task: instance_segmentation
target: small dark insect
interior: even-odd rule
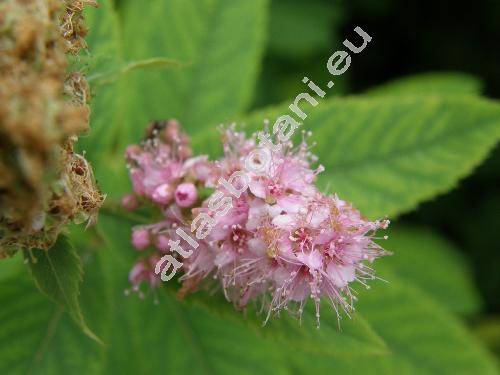
[[[155,137],[158,133],[165,129],[169,121],[165,120],[160,120],[158,121],[154,121],[150,123],[147,127],[146,132],[146,139],[150,139]]]

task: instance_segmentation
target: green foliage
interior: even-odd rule
[[[365,316],[372,327],[387,344],[389,354],[360,359],[356,361],[330,358],[323,356],[290,356],[290,360],[299,368],[305,368],[312,373],[333,373],[402,374],[468,374],[475,371],[482,374],[498,374],[494,361],[486,350],[481,347],[478,343],[457,320],[445,311],[441,306],[419,290],[392,274],[388,284],[377,284],[372,290],[360,292],[359,312]]]
[[[22,257],[21,253],[16,253],[15,255],[9,258],[7,258],[3,260],[0,268],[0,280],[16,274],[25,266],[22,264],[21,257]]]
[[[128,142],[137,140],[141,135],[144,124],[152,120],[168,117],[179,118],[188,130],[193,131],[209,126],[215,122],[228,120],[248,106],[258,70],[258,63],[263,52],[267,5],[265,0],[245,1],[204,0],[195,2],[182,0],[170,1],[154,0],[146,4],[135,1],[126,2],[123,7],[123,34],[125,58],[134,60],[152,57],[170,57],[188,64],[184,69],[171,71],[167,74],[152,71],[138,75],[132,74],[127,77],[125,85],[128,94],[120,111],[125,111],[123,128],[127,129]]]
[[[123,49],[118,16],[114,9],[111,1],[99,1],[99,8],[86,8],[85,19],[89,29],[89,33],[86,39],[89,46],[90,55],[85,57],[79,56],[76,63],[80,65],[82,70],[88,74],[91,78],[96,76],[101,77],[104,73],[116,71],[126,63],[123,57]],[[110,85],[102,85],[95,87],[91,84],[91,116],[90,120],[91,136],[81,137],[77,146],[89,153],[90,161],[96,161],[98,157],[106,157],[113,151],[117,143],[118,132],[120,111],[118,105],[122,99],[115,93],[121,88],[119,85],[125,77],[118,77],[118,81]]]
[[[73,319],[81,328],[85,334],[99,342],[99,340],[92,331],[88,328],[81,311],[78,299],[79,295],[79,290],[83,275],[83,272],[81,260],[74,248],[64,236],[60,235],[54,246],[49,250],[38,250],[24,251],[24,256],[29,267],[30,272],[39,290],[65,309]]]
[[[382,265],[388,267],[402,279],[411,285],[415,285],[424,290],[434,299],[451,311],[460,314],[471,315],[479,312],[481,302],[478,294],[474,287],[471,272],[465,259],[455,246],[427,228],[396,226],[391,227],[389,239],[380,244],[390,251],[394,251],[393,255],[385,260]]]
[[[181,67],[168,70],[158,69],[143,69],[119,76],[112,85],[101,86],[95,93],[92,103],[92,131],[83,141],[81,145],[95,165],[105,163],[107,170],[96,168],[96,174],[102,188],[109,193],[119,195],[124,193],[128,188],[122,155],[126,145],[137,141],[141,138],[146,124],[153,120],[168,118],[179,118],[185,127],[191,131],[208,128],[218,121],[226,121],[244,110],[249,103],[264,44],[267,5],[265,0],[249,1],[239,0],[235,1],[213,0],[196,2],[188,1],[166,1],[154,0],[145,5],[141,2],[132,1],[123,3],[120,15],[104,0],[101,8],[88,10],[90,24],[89,47],[99,61],[105,61],[100,65],[99,72],[117,71],[127,61],[139,61],[152,58],[173,59],[181,63]],[[99,57],[102,50],[109,51],[107,59]],[[232,38],[227,38],[227,30],[231,30]]]
[[[398,374],[405,373],[433,374],[437,373],[456,374],[468,374],[476,371],[482,374],[496,374],[497,370],[494,361],[489,353],[479,345],[477,341],[460,323],[456,318],[446,312],[441,306],[415,287],[409,284],[404,284],[394,275],[387,275],[391,283],[382,286],[377,285],[371,290],[360,294],[358,308],[368,319],[375,331],[380,333],[381,337],[385,339],[392,353],[392,358],[384,361],[385,372]]]
[[[17,273],[4,277],[0,277],[0,318],[2,322],[0,329],[0,374],[49,374],[80,373],[91,374],[102,373],[103,353],[104,346],[84,334],[82,330],[58,303],[54,304],[37,290],[26,269],[17,268]],[[109,324],[109,304],[108,283],[104,282],[106,276],[96,254],[91,254],[84,247],[78,246],[86,266],[85,278],[80,290],[80,297],[83,313],[88,319],[90,325],[104,342],[108,342],[107,331]],[[85,240],[89,247],[89,238]]]
[[[47,343],[50,339],[49,352],[53,353],[49,366],[53,368],[57,366],[65,367],[62,362],[67,365],[66,357],[54,355],[56,351],[52,347],[54,337],[54,326],[59,325],[62,318],[62,308],[52,306],[48,300],[36,290],[29,280],[23,280],[24,274],[18,274],[15,278],[3,280],[1,284],[2,318],[2,324],[0,336],[2,340],[2,346],[0,368],[3,373],[26,373],[40,367],[40,356],[46,357]],[[74,349],[74,344],[73,340],[77,342],[84,338],[80,330],[76,328],[71,321],[67,327],[66,336],[72,336],[69,342]],[[80,371],[86,369],[86,364],[79,361],[72,364],[74,370],[78,369]]]

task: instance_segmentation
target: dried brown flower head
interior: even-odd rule
[[[70,221],[92,220],[103,200],[94,180],[91,168],[82,156],[73,152],[73,145],[77,135],[88,130],[89,116],[89,89],[84,77],[78,72],[67,72],[66,53],[76,53],[85,46],[83,39],[87,31],[83,23],[82,10],[85,5],[96,5],[93,1],[55,0],[5,0],[0,5],[0,258],[10,255],[20,248],[47,248],[52,245],[63,226]]]

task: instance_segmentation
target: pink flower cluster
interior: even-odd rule
[[[320,299],[328,300],[339,315],[341,309],[349,315],[355,299],[352,288],[354,281],[366,286],[366,281],[376,277],[370,265],[376,258],[389,254],[374,242],[376,231],[387,228],[388,220],[369,221],[348,203],[335,196],[328,196],[320,192],[315,185],[316,176],[323,170],[323,166],[313,169],[311,165],[317,161],[311,153],[304,134],[302,142],[295,148],[290,142],[269,150],[271,163],[260,173],[246,172],[247,184],[244,188],[230,189],[217,183],[221,177],[227,179],[236,171],[245,170],[244,162],[249,153],[258,148],[255,135],[249,139],[231,127],[222,130],[224,155],[221,159],[211,162],[205,157],[192,158],[187,139],[179,130],[178,124],[172,121],[153,125],[150,134],[141,146],[132,146],[126,151],[135,194],[125,198],[124,206],[135,209],[137,198],[154,203],[162,213],[160,222],[134,228],[132,242],[135,248],[141,251],[149,247],[155,248],[149,255],[139,260],[130,273],[130,279],[136,290],[143,281],[154,287],[159,284],[159,278],[154,272],[154,265],[162,255],[170,253],[177,259],[183,260],[180,295],[185,294],[214,283],[219,283],[227,299],[241,309],[254,300],[261,302],[267,310],[267,319],[284,309],[301,314],[307,301],[311,298],[319,321]],[[178,245],[184,239],[176,230],[181,227],[187,234],[193,230],[193,218],[203,213],[212,219],[203,239],[189,253]],[[205,201],[199,197],[206,188],[217,188]],[[232,197],[228,201],[220,197]]]

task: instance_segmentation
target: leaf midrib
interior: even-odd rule
[[[58,286],[67,306],[72,309],[73,309],[73,307],[70,300],[66,294],[64,290],[63,284],[59,277],[59,275],[50,256],[48,255],[48,251],[44,251],[44,254],[48,260],[51,270],[53,273],[56,280]],[[81,277],[79,277],[79,280],[81,280]],[[72,311],[70,315],[73,315]]]
[[[212,374],[214,373],[211,368],[207,359],[201,343],[197,340],[193,327],[189,323],[184,317],[184,313],[180,304],[175,301],[171,301],[169,293],[164,287],[163,289],[165,292],[167,303],[170,307],[176,320],[179,324],[183,333],[184,338],[188,341],[196,357],[199,361],[200,366],[204,374]]]
[[[51,317],[48,322],[47,329],[38,347],[33,356],[27,371],[27,374],[32,374],[34,370],[36,364],[41,361],[47,349],[49,344],[53,337],[59,325],[61,318],[63,314],[63,310],[59,305],[54,305],[54,309]]]

